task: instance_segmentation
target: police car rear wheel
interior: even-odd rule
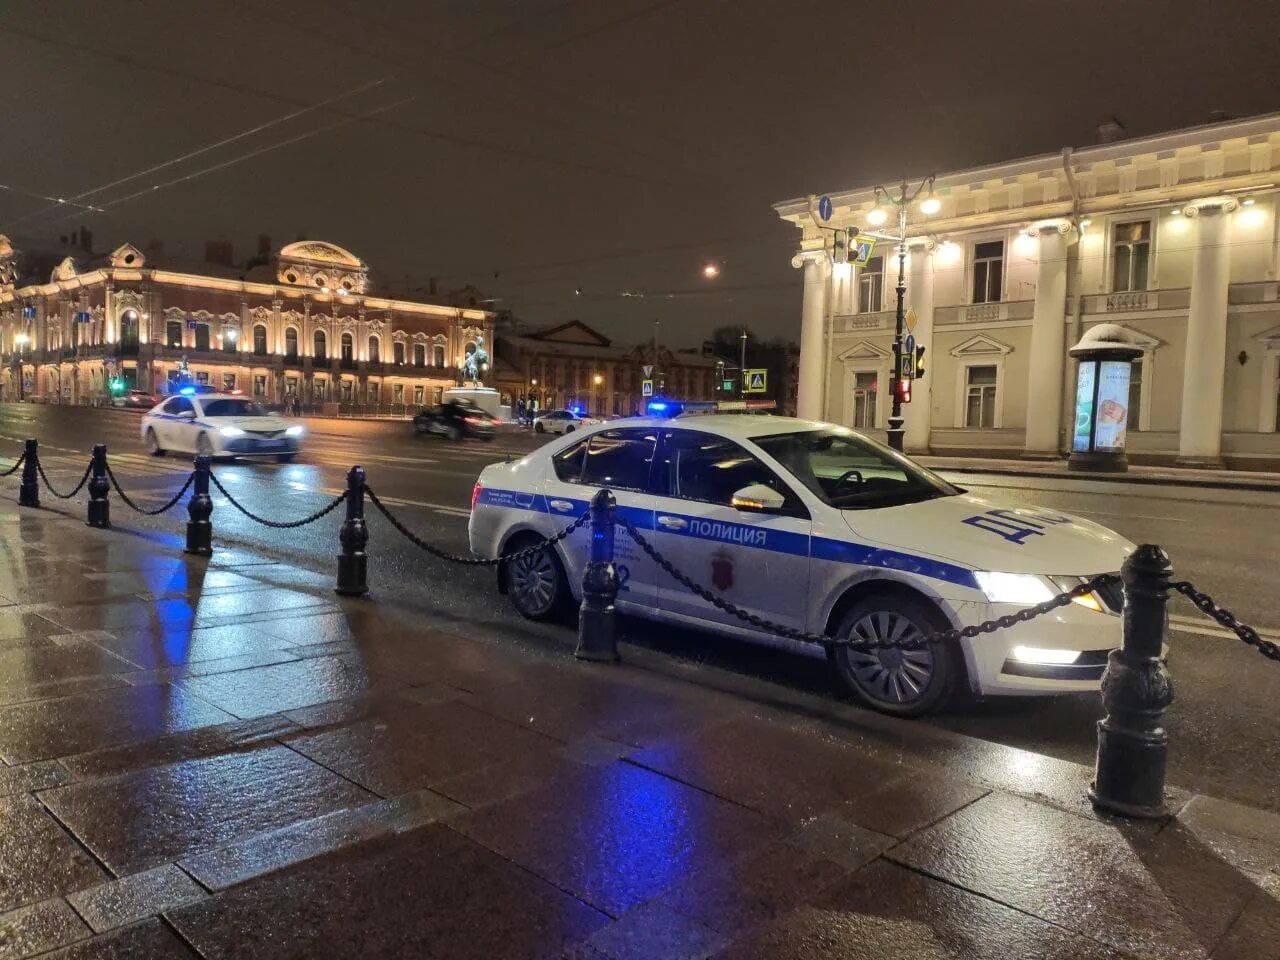
[[[947,701],[955,684],[959,664],[957,650],[946,644],[936,644],[914,649],[861,650],[847,645],[833,645],[828,648],[829,658],[843,686],[857,699],[879,711],[900,716],[919,716],[936,710]],[[836,635],[841,638],[908,643],[925,635],[945,630],[947,626],[940,614],[924,601],[903,595],[890,594],[880,597],[868,597],[855,603],[842,618]]]
[[[146,432],[146,442],[152,456],[160,457],[165,455],[165,451],[160,445],[156,431],[152,428],[148,428]]]
[[[503,570],[504,584],[507,593],[519,613],[528,619],[543,620],[553,617],[566,602],[569,595],[568,583],[559,560],[552,549],[543,549],[504,564]],[[535,545],[541,539],[529,535],[512,542],[506,553]]]

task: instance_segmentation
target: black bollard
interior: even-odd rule
[[[619,660],[617,645],[617,620],[615,602],[619,587],[619,579],[614,560],[614,512],[616,504],[613,494],[607,490],[600,490],[591,502],[591,541],[590,558],[584,569],[582,597],[579,619],[579,638],[575,656],[580,659],[604,662]]]
[[[346,516],[340,531],[340,541],[343,551],[338,557],[338,570],[335,591],[342,596],[362,596],[368,593],[367,576],[367,558],[365,550],[368,540],[368,531],[364,516],[365,472],[361,466],[353,466],[348,473],[347,481]]]
[[[209,491],[211,458],[207,456],[197,456],[194,461],[194,475],[192,491],[188,504],[187,542],[184,552],[207,557],[212,555],[212,530],[211,517],[213,506]]]
[[[38,444],[35,438],[25,440],[23,468],[19,493],[19,506],[40,507],[38,470],[39,466]]]
[[[87,524],[93,528],[110,528],[109,505],[107,497],[109,490],[109,483],[106,472],[107,462],[107,445],[98,443],[93,449],[90,477],[88,483],[89,500],[87,510]]]
[[[1111,652],[1102,682],[1102,696],[1107,715],[1098,724],[1098,747],[1095,778],[1088,795],[1097,810],[1129,817],[1155,819],[1169,816],[1164,790],[1168,736],[1162,724],[1164,711],[1173,700],[1172,684],[1162,658],[1166,612],[1172,568],[1167,554],[1159,546],[1142,545],[1127,558],[1122,569],[1125,592],[1122,648]]]

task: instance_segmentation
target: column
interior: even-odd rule
[[[833,316],[843,316],[853,313],[852,296],[854,269],[851,264],[832,264],[832,272],[831,293],[832,301],[831,312]]]
[[[1063,219],[1034,224],[1032,230],[1039,241],[1039,258],[1028,366],[1028,389],[1024,457],[1035,459],[1056,459],[1059,455],[1064,371],[1066,360],[1065,326],[1068,246],[1075,238],[1070,223]]]
[[[932,358],[934,315],[933,301],[934,297],[933,242],[920,239],[908,239],[908,264],[906,308],[915,314],[916,324],[911,333],[917,346],[925,346],[926,371]],[[903,405],[905,450],[909,453],[927,454],[929,450],[931,423],[931,390],[932,376],[926,372],[925,378],[913,381],[911,403]],[[877,402],[892,402],[886,388]]]
[[[827,362],[825,355],[824,326],[826,291],[825,268],[827,264],[827,255],[824,249],[802,251],[791,260],[793,268],[803,268],[803,292],[801,326],[797,415],[805,419],[823,419],[825,404],[822,394],[823,372]]]
[[[1188,466],[1220,467],[1223,397],[1226,362],[1226,331],[1230,260],[1229,214],[1239,205],[1234,198],[1214,197],[1190,202],[1184,209],[1184,215],[1192,219],[1196,233],[1196,247],[1193,255],[1181,414],[1178,464]]]

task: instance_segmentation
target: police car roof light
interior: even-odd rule
[[[191,396],[196,393],[196,389],[190,386],[186,386],[179,389],[179,393],[184,396]]]

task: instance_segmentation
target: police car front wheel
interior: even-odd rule
[[[541,620],[552,618],[568,601],[570,593],[566,576],[554,550],[549,548],[529,553],[503,564],[502,574],[505,590],[519,613],[528,619]],[[541,538],[528,536],[516,538],[509,544],[507,553],[534,546]]]
[[[951,695],[960,671],[959,651],[949,644],[934,644],[918,648],[861,649],[843,644],[834,644],[827,648],[829,659],[842,685],[857,699],[879,711],[900,716],[918,716],[932,712],[942,706]],[[905,643],[948,628],[941,615],[925,601],[901,594],[859,599],[842,616],[835,636],[842,638]]]

